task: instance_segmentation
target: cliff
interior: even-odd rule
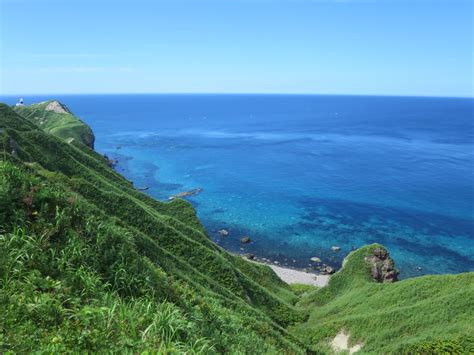
[[[19,115],[32,122],[46,132],[70,142],[75,141],[79,142],[93,149],[95,138],[91,128],[73,114],[65,105],[55,100],[24,106],[15,106],[14,109]]]

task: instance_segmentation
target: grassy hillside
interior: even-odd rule
[[[327,353],[332,351],[328,343],[342,329],[351,333],[351,341],[364,343],[361,353],[432,353],[433,349],[464,353],[472,351],[474,274],[430,276],[388,284],[374,283],[364,259],[376,246],[369,246],[352,253],[342,270],[334,275],[328,287],[318,290],[305,287],[289,287],[277,278],[270,268],[243,260],[224,251],[209,239],[192,206],[184,200],[176,199],[168,203],[159,202],[134,189],[131,183],[109,167],[105,159],[79,140],[84,124],[78,120],[53,130],[44,122],[46,103],[14,109],[0,103],[0,315],[0,351],[26,352],[35,351],[61,352],[74,351],[159,351],[163,353]]]
[[[474,272],[456,275],[427,276],[390,283],[379,283],[373,282],[365,259],[374,249],[383,247],[375,244],[364,247],[354,252],[346,259],[344,268],[333,276],[328,286],[321,290],[305,293],[298,305],[307,310],[310,315],[307,321],[292,328],[292,332],[306,343],[309,348],[323,349],[342,329],[351,334],[351,344],[364,343],[360,353],[390,353],[394,354],[431,353],[474,353]]]
[[[104,159],[85,146],[70,144],[39,129],[29,121],[19,116],[6,105],[0,105],[1,154],[0,177],[0,245],[0,277],[3,281],[0,297],[0,313],[7,315],[0,320],[2,350],[24,351],[37,350],[76,350],[125,349],[144,350],[149,349],[187,350],[212,349],[216,351],[239,350],[249,352],[302,352],[300,345],[283,328],[298,320],[299,315],[292,306],[295,296],[268,268],[248,263],[223,251],[209,240],[192,207],[183,200],[160,203],[133,189],[130,183],[108,167]]]
[[[68,141],[75,140],[93,148],[95,139],[92,131],[89,126],[72,114],[66,106],[54,100],[26,106],[18,106],[14,107],[14,110],[23,117],[31,121],[41,128],[46,132]]]

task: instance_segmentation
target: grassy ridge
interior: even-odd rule
[[[344,268],[333,276],[326,288],[304,295],[298,305],[309,311],[310,316],[307,321],[294,327],[292,331],[307,343],[309,347],[320,349],[342,329],[350,332],[353,344],[360,342],[364,344],[360,353],[391,353],[395,354],[423,352],[430,353],[474,353],[474,273],[451,275],[426,276],[387,284],[376,283],[371,280],[369,269],[364,259],[375,248],[383,248],[375,244],[360,249],[352,253],[346,260]]]
[[[191,205],[181,200],[170,203],[160,203],[135,190],[130,183],[106,165],[101,157],[83,153],[73,146],[45,134],[38,129],[21,133],[11,132],[13,139],[20,148],[17,151],[18,157],[24,161],[34,161],[46,170],[59,173],[64,177],[62,183],[67,184],[69,188],[82,194],[108,214],[118,217],[129,226],[133,226],[155,238],[159,239],[161,246],[167,248],[174,255],[180,255],[192,264],[193,268],[203,271],[225,284],[230,290],[242,296],[259,297],[251,294],[256,292],[254,288],[244,289],[241,283],[248,285],[249,281],[229,267],[229,262],[235,262],[236,258],[226,253],[209,240]],[[256,289],[260,292],[261,287],[257,285]]]
[[[292,306],[295,296],[290,289],[265,267],[246,263],[222,250],[209,240],[192,207],[186,201],[178,200],[168,203],[160,203],[135,190],[129,182],[108,167],[104,159],[86,147],[67,143],[40,130],[6,106],[0,105],[0,128],[2,136],[1,195],[1,245],[3,265],[0,277],[7,282],[2,283],[1,312],[9,315],[1,321],[3,348],[17,351],[70,349],[95,351],[103,348],[145,350],[162,348],[172,351],[190,351],[212,349],[216,351],[237,350],[252,352],[302,352],[299,342],[285,331],[285,326],[299,319],[299,314]],[[172,336],[156,324],[163,322],[140,312],[147,306],[152,314],[161,309],[180,326]],[[105,337],[103,331],[92,325],[105,322],[112,335]],[[37,326],[37,316],[46,317]],[[33,273],[34,281],[24,281]]]
[[[70,141],[74,140],[92,148],[94,145],[94,135],[90,127],[75,116],[63,105],[56,101],[52,100],[26,106],[18,106],[14,107],[14,110],[23,117],[31,121],[40,127],[46,132],[66,140]],[[59,108],[58,112],[51,110],[47,110],[47,106],[52,104]]]

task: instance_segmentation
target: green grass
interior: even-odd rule
[[[180,198],[167,203],[159,202],[136,190],[132,184],[108,166],[106,159],[91,149],[82,136],[91,129],[71,114],[60,114],[43,111],[47,103],[13,109],[0,103],[0,293],[0,352],[93,352],[106,350],[114,352],[207,353],[331,353],[329,342],[342,328],[350,333],[352,342],[362,342],[364,353],[469,353],[473,351],[474,274],[429,276],[388,284],[378,284],[372,281],[364,258],[376,245],[368,246],[352,253],[341,271],[335,274],[327,287],[320,289],[303,285],[288,286],[279,279],[269,267],[249,262],[226,252],[211,241],[190,204]]]
[[[326,344],[342,329],[350,332],[353,344],[360,342],[364,343],[361,353],[412,353],[432,345],[434,350],[437,341],[440,350],[449,343],[457,344],[460,353],[467,353],[474,350],[474,272],[456,275],[427,276],[405,280],[390,284],[375,283],[371,281],[364,258],[372,249],[381,245],[371,245],[360,249],[350,255],[346,262],[345,267],[332,278],[328,287],[304,295],[299,305],[308,310],[310,315],[307,321],[292,328],[293,333],[303,339],[308,346],[317,349]]]
[[[182,200],[165,203],[158,202],[135,190],[127,180],[108,167],[104,158],[83,145],[69,144],[42,131],[4,105],[0,105],[0,126],[3,162],[0,167],[1,187],[0,233],[2,233],[5,265],[18,259],[38,260],[26,264],[17,277],[12,274],[12,268],[2,269],[2,278],[13,281],[4,284],[2,310],[10,316],[2,321],[3,349],[16,351],[47,350],[52,342],[71,350],[94,351],[103,348],[120,349],[124,345],[119,340],[129,334],[130,349],[155,350],[163,346],[181,346],[187,349],[197,346],[215,351],[280,352],[298,353],[303,351],[298,341],[286,332],[284,327],[300,319],[300,314],[292,305],[296,299],[289,287],[279,280],[268,268],[248,263],[227,253],[210,241],[190,204]],[[28,304],[42,303],[43,296],[58,307],[54,312],[75,314],[92,303],[100,312],[109,312],[117,302],[125,307],[135,307],[134,302],[152,302],[154,308],[169,303],[179,310],[180,317],[187,320],[192,329],[167,342],[155,336],[157,325],[149,328],[146,339],[140,335],[146,322],[135,325],[138,330],[131,333],[128,328],[114,330],[115,337],[105,337],[103,332],[90,333],[85,341],[77,340],[84,330],[80,325],[77,330],[69,317],[49,318],[35,327],[37,319],[30,313],[22,313],[25,308],[16,301],[26,295],[25,276],[33,272],[41,282],[59,282],[66,293],[44,289],[34,289]],[[40,247],[32,247],[32,255],[21,245],[7,243],[19,233],[25,236],[22,240],[33,242],[41,239]],[[75,295],[76,304],[64,303],[69,291]]]
[[[64,113],[44,110],[51,101],[47,101],[36,104],[25,106],[17,106],[13,108],[18,114],[34,123],[46,132],[68,141],[74,140],[93,148],[94,142],[94,135],[91,128],[71,113]]]

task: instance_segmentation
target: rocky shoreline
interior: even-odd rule
[[[266,258],[258,258],[252,255],[250,258],[248,253],[246,254],[233,254],[241,257],[245,260],[255,263],[265,265],[270,267],[281,280],[288,284],[299,284],[310,285],[318,287],[323,287],[327,285],[329,281],[331,276],[326,274],[322,274],[302,269],[287,267],[289,266],[281,266],[275,265],[276,261],[272,262],[272,261]]]
[[[277,266],[269,260],[265,258],[259,259],[252,255],[246,254],[238,254],[242,257],[251,262],[267,265],[273,270],[280,279],[289,284],[301,284],[310,285],[318,287],[323,287],[327,285],[331,277],[331,274],[325,273],[319,273],[288,267]],[[396,269],[394,261],[390,256],[386,249],[377,247],[367,256],[364,259],[370,269],[370,273],[373,280],[378,283],[390,283],[397,282],[399,271]],[[343,268],[347,257],[346,258],[343,263]]]
[[[302,268],[300,267],[294,267],[285,263],[280,263],[279,261],[264,257],[259,257],[252,253],[246,253],[242,252],[233,254],[238,255],[250,261],[268,265],[287,269],[305,273],[316,275],[330,275],[336,272],[338,270],[334,268],[321,262],[319,258],[315,257],[310,259],[318,259],[319,261],[315,263],[314,260],[310,260],[316,265],[309,267]]]
[[[336,272],[337,268],[332,266],[327,263],[323,262],[322,257],[315,256],[308,258],[308,262],[307,267],[296,267],[290,264],[286,258],[286,262],[256,255],[259,253],[247,251],[247,245],[252,245],[254,241],[250,236],[244,235],[237,237],[235,235],[231,237],[233,240],[237,239],[234,243],[240,242],[240,251],[233,251],[226,248],[228,251],[241,256],[251,261],[272,265],[315,275],[330,275]],[[222,228],[211,232],[219,237],[216,241],[219,245],[219,240],[226,240],[231,235],[231,231],[229,229]],[[342,250],[339,246],[332,246],[329,252],[336,254]],[[296,259],[290,259],[295,263]]]

